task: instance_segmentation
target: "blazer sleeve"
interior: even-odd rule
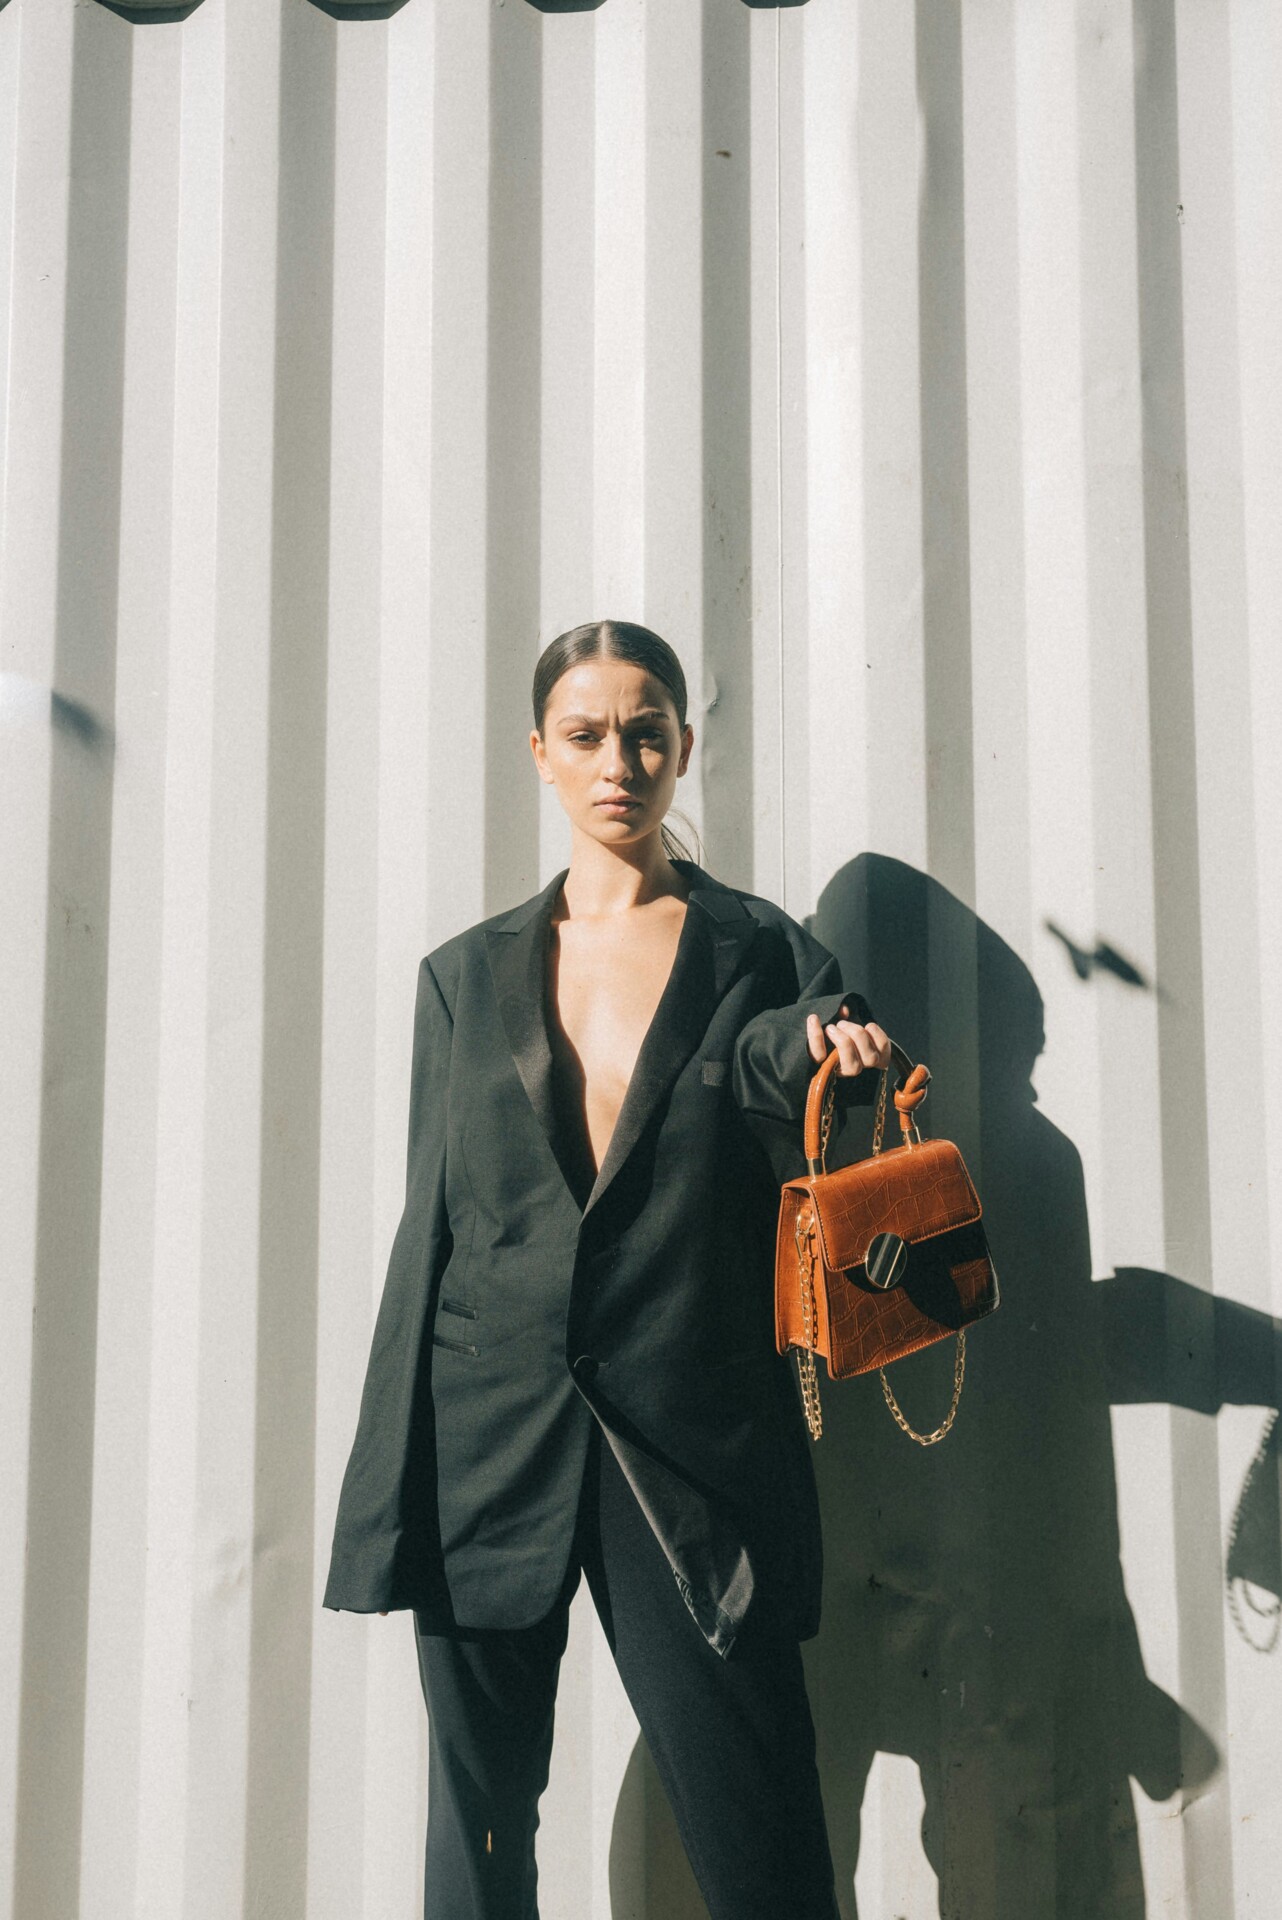
[[[445,1202],[446,1114],[453,1022],[428,958],[419,969],[413,1036],[405,1204],[394,1240],[372,1339],[355,1436],[340,1491],[324,1607],[368,1612],[407,1604],[398,1593],[412,1575],[422,1575],[418,1563],[432,1532],[422,1503],[434,1480],[430,1378],[433,1292],[453,1245]]]
[[[760,1011],[742,1027],[736,1039],[731,1077],[734,1098],[746,1117],[801,1127],[810,1080],[818,1065],[810,1053],[806,1028],[807,1014],[815,1012],[825,1027],[839,1018],[844,1005],[851,1020],[861,1024],[874,1017],[860,994],[842,990],[839,961],[800,926],[792,922],[785,929],[801,985],[794,1001]],[[875,1101],[880,1075],[866,1070],[843,1081],[842,1097],[847,1103],[867,1105]]]

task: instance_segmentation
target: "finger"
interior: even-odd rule
[[[878,1066],[885,1067],[891,1064],[891,1043],[888,1035],[877,1023],[867,1022],[864,1030],[872,1036],[877,1045],[878,1055]]]
[[[811,1013],[807,1017],[806,1026],[809,1052],[816,1061],[822,1062],[828,1050],[823,1037],[823,1030],[818,1014]]]
[[[885,1050],[876,1042],[868,1027],[852,1022],[844,1022],[828,1030],[847,1041],[850,1051],[849,1056],[843,1055],[843,1072],[856,1073],[864,1068],[878,1069],[888,1063],[888,1042]]]
[[[877,1068],[882,1064],[879,1044],[864,1025],[850,1023],[849,1029],[854,1047],[863,1065],[872,1068]]]
[[[850,1023],[832,1023],[826,1030],[838,1052],[840,1059],[840,1073],[844,1076],[851,1076],[859,1073],[862,1069],[862,1062],[855,1049],[850,1030]]]

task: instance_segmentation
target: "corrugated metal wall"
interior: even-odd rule
[[[820,0],[778,11],[727,0],[607,0],[594,12],[546,16],[517,0],[411,0],[383,21],[293,0],[205,0],[183,19],[134,24],[93,0],[13,0],[0,11],[0,253],[2,1025],[0,1879],[20,1920],[412,1917],[420,1903],[425,1737],[409,1623],[321,1613],[330,1524],[401,1189],[414,969],[428,945],[535,890],[568,856],[561,813],[526,759],[530,668],[555,631],[601,613],[646,620],[678,646],[697,696],[695,769],[681,790],[717,873],[806,915],[936,1068],[936,1113],[978,1163],[1006,1305],[976,1337],[958,1434],[923,1456],[858,1386],[830,1390],[821,1462],[831,1574],[825,1633],[807,1647],[836,1849],[864,1919],[1218,1920],[1275,1913],[1282,1809],[1282,1647],[1265,1653],[1279,1577],[1277,1450],[1247,1473],[1277,1391],[1282,1213],[1282,767],[1282,11],[1270,0]],[[577,1598],[540,1846],[545,1920],[669,1920],[698,1911],[589,1601]],[[947,1381],[923,1356],[914,1411]]]

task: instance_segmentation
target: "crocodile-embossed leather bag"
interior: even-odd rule
[[[881,1151],[889,1070],[881,1074],[871,1157],[829,1173],[824,1162],[841,1062],[835,1049],[827,1055],[810,1081],[805,1117],[806,1175],[782,1186],[776,1253],[775,1294],[776,1346],[781,1354],[798,1347],[803,1404],[811,1436],[817,1441],[823,1429],[814,1354],[823,1354],[832,1380],[879,1368],[886,1404],[902,1429],[923,1447],[941,1440],[953,1424],[964,1379],[966,1327],[999,1304],[997,1280],[981,1218],[981,1206],[958,1147],[950,1141],[922,1139],[912,1115],[925,1096],[930,1074],[891,1042],[903,1145]],[[945,1421],[930,1434],[919,1434],[904,1417],[884,1371],[888,1364],[952,1334],[958,1339],[952,1402]]]

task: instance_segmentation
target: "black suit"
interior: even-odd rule
[[[357,1431],[341,1492],[325,1605],[362,1611],[412,1607],[431,1743],[425,1910],[431,1920],[537,1920],[534,1828],[550,1755],[557,1670],[581,1565],[713,1920],[833,1920],[837,1909],[798,1641],[817,1630],[822,1551],[810,1448],[789,1363],[774,1352],[772,1278],[779,1181],[801,1170],[800,1123],[812,1070],[804,1016],[868,1018],[858,996],[843,995],[836,960],[787,914],[680,861],[691,890],[672,971],[643,1044],[601,1169],[593,1180],[582,1123],[556,1098],[547,1008],[549,923],[565,870],[533,898],[437,947],[420,965],[412,1066],[407,1192],[374,1334]],[[867,1101],[877,1085],[870,1073],[847,1090]]]
[[[810,1450],[790,1363],[774,1352],[772,1280],[779,1182],[803,1169],[799,1127],[812,1071],[804,1016],[871,1018],[860,997],[843,992],[835,958],[781,909],[679,860],[692,885],[674,963],[594,1184],[570,1118],[556,1110],[546,1000],[549,919],[566,870],[530,899],[449,939],[421,962],[415,1020],[406,1199],[377,1319],[356,1434],[341,1490],[325,1604],[338,1610],[416,1609],[420,1632],[529,1627],[545,1617],[563,1587],[594,1416],[658,1540],[688,1608],[716,1652],[727,1655],[758,1592],[802,1639],[818,1630],[822,1549]],[[847,1089],[855,1099],[872,1099],[878,1076],[868,1072]]]

